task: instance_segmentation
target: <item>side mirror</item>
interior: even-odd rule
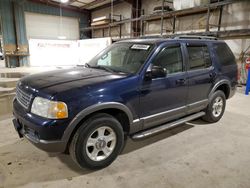
[[[166,77],[166,71],[164,70],[165,69],[159,66],[153,66],[152,65],[151,70],[147,70],[146,74],[145,75],[145,79],[147,80],[151,80],[149,79],[155,78]]]

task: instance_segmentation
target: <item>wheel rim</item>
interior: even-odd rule
[[[94,161],[100,161],[104,160],[111,155],[116,145],[117,139],[116,135],[113,129],[109,127],[105,126],[102,126],[93,131],[88,138],[86,144],[86,151],[89,158]]]
[[[223,105],[224,105],[222,97],[217,97],[214,101],[213,105],[212,108],[213,106],[213,111],[212,112],[214,117],[219,117],[221,114],[223,109]]]

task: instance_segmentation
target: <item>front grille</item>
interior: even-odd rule
[[[18,102],[26,109],[28,109],[29,106],[32,98],[32,95],[25,92],[21,89],[18,87],[16,89],[16,97]]]

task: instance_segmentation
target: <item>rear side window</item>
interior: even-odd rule
[[[214,46],[215,51],[217,55],[219,62],[220,63],[225,66],[226,65],[230,65],[235,64],[235,58],[232,52],[229,47],[228,47],[226,43],[216,43],[218,44],[213,44]]]
[[[211,61],[208,49],[208,47],[203,45],[199,46],[195,45],[196,46],[188,45],[187,48],[189,56],[189,69],[192,70],[201,69],[206,68],[211,66]]]

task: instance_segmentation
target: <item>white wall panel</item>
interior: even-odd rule
[[[78,59],[77,49],[78,49],[77,45],[77,41],[63,40],[47,40],[35,39],[31,39],[29,40],[30,60],[30,66],[42,66],[40,67],[46,66],[44,67],[51,66],[72,66],[78,64]]]
[[[29,39],[30,61],[30,66],[39,66],[44,67],[53,66],[74,66],[80,64],[84,65],[87,62],[105,48],[111,44],[111,38],[100,38],[96,39],[72,40],[55,40],[33,39]]]

